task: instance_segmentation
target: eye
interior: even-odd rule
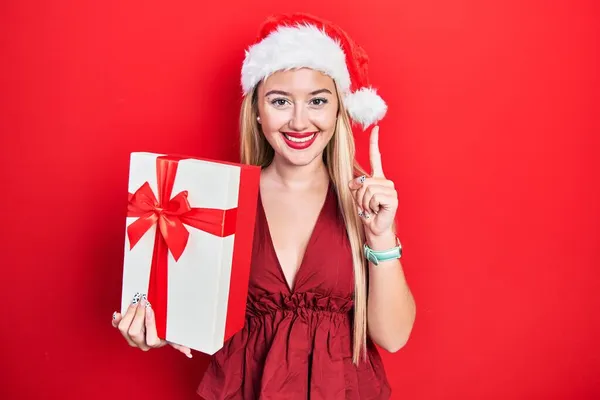
[[[328,103],[328,100],[324,98],[314,98],[316,99],[312,99],[311,102],[313,105],[320,106],[324,105]]]
[[[277,107],[282,107],[286,105],[286,103],[290,103],[289,102],[287,99],[281,98],[277,98],[273,100],[272,99],[271,104]]]

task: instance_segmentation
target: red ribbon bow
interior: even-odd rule
[[[178,163],[182,158],[170,156],[157,157],[156,167],[157,173],[158,199],[147,181],[134,193],[129,195],[128,211],[127,217],[139,217],[126,228],[131,250],[154,224],[158,225],[156,231],[148,292],[148,300],[152,303],[157,329],[157,333],[160,338],[166,338],[167,292],[168,284],[168,252],[170,251],[176,262],[181,257],[187,245],[189,234],[185,224],[220,237],[228,236],[235,232],[236,216],[237,208],[226,210],[207,208],[192,208],[188,201],[188,191],[183,191],[171,198],[172,191],[177,171]]]

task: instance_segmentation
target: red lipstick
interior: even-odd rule
[[[308,132],[294,132],[288,131],[286,132],[281,132],[285,142],[291,148],[297,150],[302,150],[307,148],[311,146],[314,142],[318,134],[318,131]]]

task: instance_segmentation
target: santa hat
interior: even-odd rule
[[[305,67],[320,71],[331,77],[336,83],[350,118],[365,128],[380,121],[387,111],[387,104],[368,83],[368,58],[364,50],[359,46],[339,27],[329,22],[307,14],[296,13],[287,15],[280,15],[268,18],[262,26],[256,42],[247,49],[241,72],[241,82],[244,94],[250,93],[258,83],[276,71]]]

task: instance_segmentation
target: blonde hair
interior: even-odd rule
[[[324,150],[324,157],[330,178],[333,182],[337,194],[338,202],[345,223],[352,254],[355,284],[354,303],[354,322],[353,363],[358,364],[361,353],[366,357],[367,345],[367,284],[366,261],[362,253],[362,245],[365,239],[361,221],[348,185],[349,180],[365,173],[363,169],[357,162],[355,158],[355,145],[349,117],[339,96],[337,89],[339,109],[335,131],[331,140]],[[273,161],[274,151],[261,132],[257,119],[258,112],[257,101],[257,85],[255,89],[245,97],[242,103],[240,117],[240,154],[242,163],[259,166],[263,168],[267,166]]]

